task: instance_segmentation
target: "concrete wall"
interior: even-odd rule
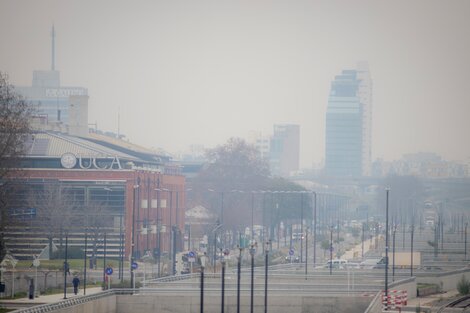
[[[451,290],[456,289],[457,283],[463,275],[468,279],[470,279],[470,269],[462,269],[454,271],[442,273],[427,273],[426,276],[421,277],[417,277],[417,282],[420,283],[435,284],[441,287],[441,291],[447,291]]]
[[[288,295],[284,296],[277,296],[269,298],[268,309],[269,313],[307,313],[311,312],[338,313],[344,312],[355,313],[364,312],[368,305],[371,299],[370,297],[323,297],[305,296]],[[198,295],[171,296],[153,295],[123,295],[117,297],[117,309],[116,313],[146,313],[150,312],[167,313],[196,313],[200,312],[200,304]],[[204,312],[211,313],[220,312],[220,295],[215,296],[205,296],[204,301]],[[228,296],[225,300],[225,312],[229,313],[236,312],[236,296]],[[259,312],[263,311],[264,307],[264,298],[261,296],[255,296],[254,307],[254,311]],[[250,301],[250,297],[241,297],[241,311],[245,312],[249,311]]]
[[[389,289],[398,289],[402,290],[404,289],[408,291],[408,299],[416,298],[417,287],[417,283],[421,283],[434,284],[441,286],[442,291],[447,291],[451,290],[456,289],[457,283],[464,274],[467,279],[470,279],[470,269],[463,269],[454,271],[442,273],[426,273],[425,276],[414,277],[403,281],[394,283],[389,285]],[[377,296],[370,304],[368,308],[365,312],[368,313],[378,313],[382,312],[381,297]]]

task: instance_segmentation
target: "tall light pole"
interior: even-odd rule
[[[264,307],[264,313],[267,313],[268,303],[268,269],[269,261],[268,259],[269,255],[270,241],[267,241],[265,244],[265,287]]]
[[[364,236],[365,224],[363,221],[362,225],[362,229],[361,244],[361,258],[363,261],[364,257],[364,241],[365,237]]]
[[[201,267],[200,286],[200,313],[203,313],[204,309],[204,270],[206,263],[206,255],[204,254],[200,259],[201,263]]]
[[[239,255],[237,259],[238,263],[237,261],[237,313],[240,313],[240,291],[241,273],[241,263],[243,248],[239,246],[238,247],[239,251]]]
[[[133,206],[132,210],[131,241],[131,252],[130,273],[130,288],[133,288],[134,284],[134,269],[132,265],[134,264],[135,256],[135,250],[134,252],[135,246],[135,220],[136,200],[136,194],[138,187],[139,189],[139,184],[135,184],[133,187]]]
[[[225,251],[221,251],[220,255],[222,268],[222,272],[221,295],[221,313],[224,313],[225,299],[225,270],[226,264],[225,255]]]
[[[305,261],[306,259],[305,266],[305,280],[307,280],[308,266],[308,237],[309,229],[307,226],[306,233],[306,243],[305,241],[306,250]]]
[[[468,222],[466,222],[465,225],[465,238],[464,253],[465,255],[464,260],[467,260],[467,230]]]
[[[87,240],[88,236],[87,231],[88,233],[88,228],[85,228],[85,234],[84,251],[84,274],[83,291],[83,295],[86,295],[86,286],[87,270],[86,272],[87,266]]]
[[[314,190],[313,192],[314,196],[314,210],[313,215],[314,223],[313,228],[314,226],[313,233],[313,266],[315,269],[316,265],[316,249],[317,231],[317,194]]]
[[[304,262],[303,261],[303,194],[305,193],[301,192],[301,208],[300,225],[300,263]]]
[[[414,220],[411,226],[411,245],[410,249],[411,253],[410,258],[411,256],[410,276],[413,276],[413,253],[414,235]]]
[[[333,256],[333,224],[330,228],[330,259],[329,274],[332,275]]]
[[[250,287],[251,285],[250,292],[251,297],[250,304],[250,313],[253,313],[254,297],[254,258],[256,251],[256,244],[254,243],[252,243],[249,251],[251,258],[251,282]]]
[[[251,238],[252,244],[254,241],[254,192],[252,192],[251,195]]]
[[[395,271],[395,241],[397,226],[396,224],[393,225],[392,242],[393,250],[392,259],[392,281],[394,281]]]
[[[103,267],[103,290],[107,289],[106,288],[106,251],[107,253],[106,249],[107,241],[106,234],[106,230],[104,233],[104,241],[103,239],[104,244],[104,248]]]
[[[160,191],[168,191],[168,189],[162,188],[160,188],[160,179],[157,179],[157,187],[159,187],[154,190],[157,191],[157,237],[158,235],[157,242],[157,276],[160,277],[161,275],[161,230],[162,226],[161,215],[161,202]],[[166,203],[165,206],[166,208]]]
[[[66,231],[66,235],[65,240],[66,240],[65,245],[65,251],[64,270],[64,287],[63,292],[64,290],[64,295],[63,299],[67,299],[67,293],[66,289],[67,285],[67,273],[69,272],[68,255],[68,234]]]
[[[388,299],[388,267],[389,263],[388,259],[389,239],[388,219],[389,203],[389,188],[387,188],[386,191],[386,216],[385,233],[386,237],[385,250],[385,299]],[[388,306],[386,306],[386,310],[388,310]]]

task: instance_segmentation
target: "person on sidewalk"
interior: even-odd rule
[[[75,275],[75,276],[72,281],[72,282],[74,289],[74,294],[77,295],[78,291],[78,289],[80,281],[77,275]]]

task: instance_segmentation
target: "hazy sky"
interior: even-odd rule
[[[51,62],[50,29],[54,22],[56,29],[56,67],[61,73],[62,86],[87,86],[89,93],[89,121],[98,123],[99,129],[117,131],[117,107],[121,113],[121,130],[131,141],[150,147],[161,147],[170,152],[182,151],[191,144],[203,144],[208,147],[225,142],[231,136],[245,137],[251,129],[270,133],[274,123],[296,123],[301,125],[301,166],[309,166],[324,159],[325,115],[330,84],[335,75],[343,69],[354,68],[358,61],[368,61],[374,85],[372,158],[397,159],[404,153],[423,151],[436,152],[448,159],[469,159],[470,152],[470,0],[437,1],[350,1],[286,1],[222,1],[174,0],[162,1],[30,0],[0,0],[0,70],[8,72],[12,84],[31,85],[32,70],[49,69]]]

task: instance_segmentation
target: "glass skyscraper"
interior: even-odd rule
[[[336,76],[331,86],[326,117],[326,140],[325,171],[328,176],[337,177],[351,177],[370,176],[371,154],[371,124],[372,86],[367,64],[362,62],[355,70],[343,70],[341,74]]]

